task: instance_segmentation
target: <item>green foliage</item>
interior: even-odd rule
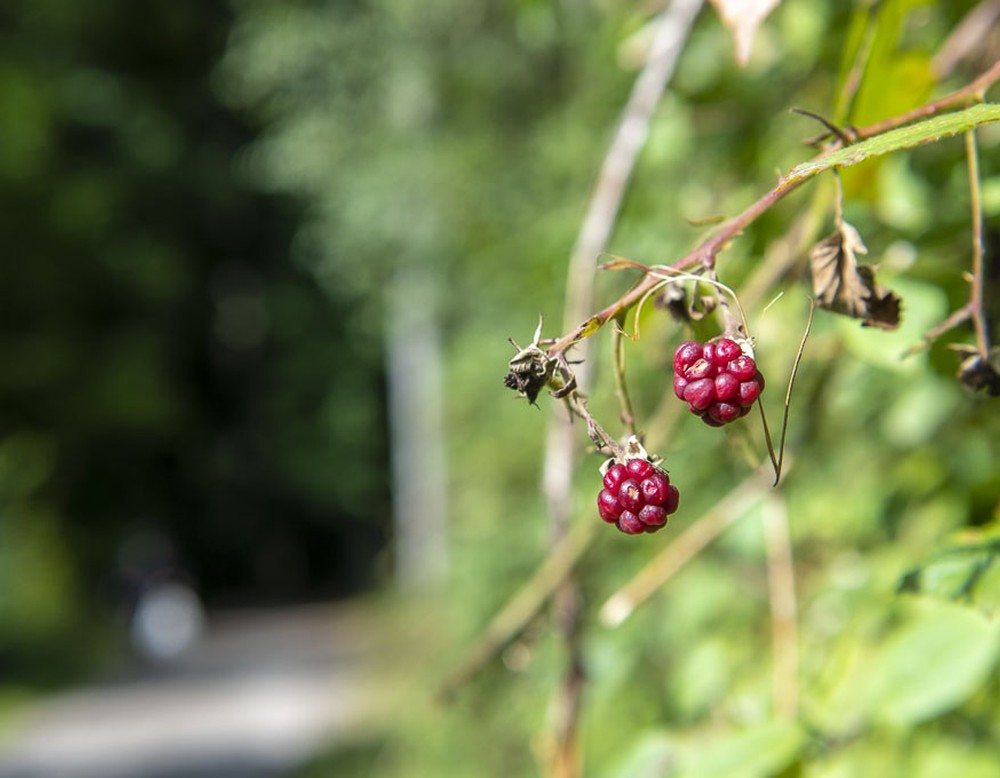
[[[778,494],[789,511],[796,575],[799,715],[793,721],[775,700],[766,530],[759,500],[617,629],[597,620],[600,605],[765,459],[763,438],[755,421],[722,433],[670,410],[669,355],[687,331],[651,306],[625,356],[637,413],[682,492],[681,511],[654,540],[603,533],[578,570],[584,597],[586,683],[581,741],[586,775],[926,775],[951,760],[971,775],[984,774],[1000,741],[994,524],[998,517],[1000,426],[994,402],[967,394],[953,378],[958,361],[946,346],[972,338],[961,328],[917,356],[902,355],[968,297],[969,197],[961,143],[924,144],[996,120],[996,105],[976,107],[875,138],[810,164],[801,140],[816,128],[786,110],[797,105],[854,125],[878,121],[968,82],[971,68],[934,82],[931,56],[971,3],[896,2],[844,4],[786,0],[765,23],[747,70],[735,68],[728,32],[708,12],[700,18],[658,112],[609,250],[647,264],[670,263],[707,233],[696,220],[737,213],[775,185],[775,169],[809,176],[878,156],[844,174],[845,214],[863,234],[882,281],[903,297],[903,326],[889,334],[818,312],[793,395],[788,447],[792,462]],[[549,530],[539,489],[547,413],[516,403],[500,385],[511,337],[526,343],[542,311],[546,336],[557,335],[565,264],[597,170],[628,88],[646,20],[633,3],[421,4],[374,0],[345,4],[244,2],[218,80],[225,95],[269,122],[246,165],[262,185],[305,198],[313,218],[299,235],[299,258],[327,289],[349,288],[377,310],[382,289],[400,267],[418,266],[439,280],[447,355],[445,393],[450,456],[453,566],[447,594],[413,603],[426,631],[403,641],[416,682],[387,732],[370,775],[535,775],[546,748],[547,713],[563,669],[561,647],[540,617],[446,708],[430,705],[432,691],[491,617],[544,558]],[[719,279],[740,291],[771,271],[767,287],[744,299],[759,361],[769,380],[762,400],[774,428],[807,314],[807,239],[785,240],[794,227],[816,239],[827,231],[832,199],[822,177],[775,207],[718,256]],[[605,332],[595,334],[590,409],[612,429],[617,415]],[[599,456],[585,456],[575,476],[574,521],[593,521]],[[616,298],[634,277],[624,272],[597,276],[595,309]],[[995,129],[983,126],[982,176],[988,193],[998,177]],[[843,84],[864,47],[870,47],[857,100],[837,108]],[[991,225],[1000,215],[992,194],[985,200]]]
[[[346,294],[323,293],[315,277],[286,259],[298,208],[286,198],[261,195],[234,174],[233,154],[251,138],[251,129],[221,104],[209,81],[233,19],[224,0],[200,3],[45,0],[39,3],[14,0],[0,8],[0,224],[5,249],[0,280],[0,679],[26,684],[48,684],[93,668],[111,621],[119,628],[135,596],[121,552],[131,536],[152,531],[172,539],[180,574],[192,577],[208,600],[256,588],[282,592],[286,581],[356,586],[349,572],[359,555],[355,537],[370,545],[384,532],[388,510],[379,328],[347,314],[357,305]],[[273,573],[276,547],[295,560],[291,569]]]

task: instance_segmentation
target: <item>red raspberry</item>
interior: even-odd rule
[[[597,499],[599,515],[606,522],[615,524],[625,534],[637,534],[656,531],[666,524],[668,516],[678,510],[679,492],[670,482],[667,472],[655,466],[646,459],[635,457],[623,464],[619,462],[612,464],[605,473],[603,481],[604,488],[600,492]]]
[[[675,396],[688,403],[689,410],[711,426],[722,426],[745,415],[764,389],[764,379],[751,355],[743,353],[737,341],[723,337],[704,344],[690,341],[681,344],[675,352],[673,363],[674,370],[673,385]]]

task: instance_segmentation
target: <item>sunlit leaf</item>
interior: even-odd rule
[[[1000,104],[979,104],[964,110],[945,114],[880,134],[799,165],[792,169],[784,179],[785,184],[808,178],[829,169],[850,167],[872,158],[944,139],[992,122],[1000,121]]]

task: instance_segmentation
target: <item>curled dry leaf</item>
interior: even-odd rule
[[[714,6],[725,24],[734,36],[737,62],[744,67],[748,62],[755,34],[757,29],[769,13],[777,6],[780,0],[711,0]]]
[[[812,250],[810,259],[813,281],[813,291],[818,305],[827,310],[862,320],[865,326],[873,326],[885,329],[894,329],[898,326],[900,317],[900,300],[893,292],[880,286],[875,279],[874,267],[858,265],[857,254],[867,254],[867,250],[857,230],[849,223],[840,221],[836,232],[819,242]]]

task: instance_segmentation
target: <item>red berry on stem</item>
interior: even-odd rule
[[[744,352],[736,339],[721,337],[704,345],[691,341],[683,343],[675,350],[673,386],[675,395],[687,403],[690,411],[711,426],[722,426],[744,415],[763,389],[764,380],[752,356]]]
[[[668,516],[677,510],[679,494],[675,486],[671,485],[668,473],[642,457],[633,457],[624,463],[614,462],[605,470],[604,487],[598,494],[597,501],[599,516],[606,522],[615,524],[620,531],[627,534],[637,534],[656,531],[666,524]]]

